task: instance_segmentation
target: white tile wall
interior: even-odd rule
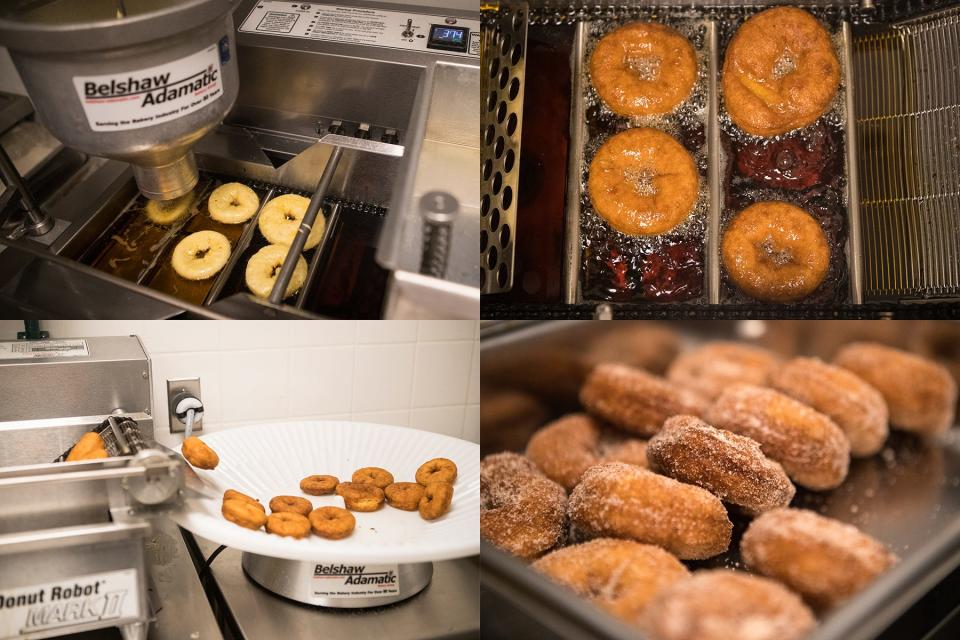
[[[479,442],[479,329],[476,321],[308,321],[286,322],[250,321],[41,321],[41,328],[56,338],[135,334],[141,336],[152,361],[154,404],[158,440],[168,444],[177,442],[167,429],[166,379],[200,376],[205,411],[203,428],[210,431],[266,420],[345,419],[409,426]],[[0,340],[14,339],[23,322],[0,320]]]

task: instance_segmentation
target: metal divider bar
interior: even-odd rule
[[[581,260],[580,227],[580,191],[582,171],[585,119],[584,97],[585,93],[583,64],[585,56],[587,21],[578,21],[576,27],[571,57],[572,73],[571,92],[570,137],[566,194],[562,302],[569,304],[574,304],[580,301],[579,279]]]
[[[720,150],[718,66],[719,45],[716,20],[709,20],[707,34],[710,52],[708,90],[708,117],[707,122],[709,206],[708,213],[708,224],[704,250],[706,257],[706,291],[709,305],[719,304],[720,280],[720,222],[722,202],[721,197],[721,183]]]
[[[323,236],[311,259],[306,279],[298,295],[295,305],[297,309],[302,309],[305,301],[308,290],[310,290],[318,274],[320,262],[329,249],[333,237],[340,222],[341,210],[341,203],[337,202],[332,207],[330,215],[327,221]]]
[[[848,266],[850,274],[850,292],[853,304],[863,304],[862,263],[862,246],[859,205],[860,201],[858,176],[857,143],[852,54],[852,34],[850,22],[845,19],[842,26],[843,44],[843,64],[846,86],[845,98],[846,102],[845,143],[846,151],[848,199],[847,204],[847,215],[849,227],[848,258]]]

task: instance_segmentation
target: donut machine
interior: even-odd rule
[[[734,33],[753,15],[783,3],[724,0],[695,4],[639,0],[628,2],[562,2],[536,0],[485,5],[481,86],[481,228],[482,316],[487,318],[692,317],[768,316],[811,317],[935,317],[956,313],[960,292],[960,247],[954,230],[960,220],[954,131],[959,98],[956,74],[957,8],[947,1],[815,1],[801,5],[824,26],[839,66],[838,94],[814,123],[770,139],[747,137],[733,124],[723,95],[722,69]],[[650,236],[630,236],[615,231],[597,214],[587,186],[590,163],[602,144],[616,134],[637,127],[651,127],[672,136],[694,160],[699,187],[689,218],[670,231]],[[827,271],[814,291],[790,303],[763,302],[744,294],[732,280],[721,255],[721,243],[734,216],[753,202],[784,201],[805,210],[820,224],[829,252]],[[696,80],[688,98],[670,114],[656,118],[618,116],[603,105],[590,79],[590,60],[598,41],[618,27],[637,20],[667,25],[689,41],[695,53]]]

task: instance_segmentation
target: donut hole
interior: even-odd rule
[[[203,259],[212,248],[209,246],[197,250],[193,255],[194,258],[198,260]]]
[[[797,61],[796,56],[788,49],[786,49],[775,59],[772,70],[772,74],[775,79],[780,79],[795,71],[797,67]]]
[[[653,82],[657,80],[660,76],[662,60],[659,56],[652,55],[642,52],[632,51],[625,54],[623,63],[626,68],[630,70],[641,79],[646,81]]]
[[[625,181],[631,186],[638,195],[645,197],[652,197],[658,192],[654,180],[656,174],[651,170],[647,168],[628,168],[623,171]]]
[[[795,257],[789,247],[784,247],[778,246],[773,237],[768,235],[761,242],[756,244],[757,251],[759,260],[770,263],[776,266],[781,267],[795,262]]]
[[[500,244],[501,248],[505,248],[509,244],[511,235],[510,228],[506,223],[500,228]]]

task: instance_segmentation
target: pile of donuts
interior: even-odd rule
[[[940,434],[953,425],[958,388],[949,371],[930,359],[875,343],[859,342],[843,345],[830,363],[802,356],[785,361],[763,348],[730,342],[713,342],[678,355],[662,377],[625,364],[602,362],[591,369],[578,393],[585,412],[564,416],[533,433],[523,455],[507,452],[486,456],[481,462],[481,535],[488,541],[657,640],[706,640],[744,637],[747,624],[752,640],[803,638],[816,624],[816,617],[853,596],[898,561],[896,554],[854,526],[790,505],[798,486],[810,491],[830,491],[845,482],[851,457],[867,457],[881,452],[891,427],[924,437]],[[750,521],[740,541],[740,555],[749,572],[729,569],[691,570],[681,561],[710,559],[729,550],[733,526],[730,511]]]

